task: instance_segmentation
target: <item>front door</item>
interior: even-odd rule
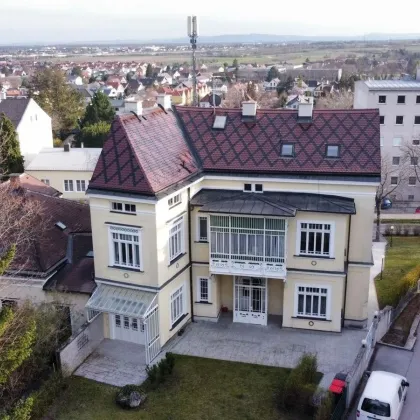
[[[112,322],[111,334],[113,339],[122,340],[144,345],[145,343],[144,325],[141,319],[122,315],[115,314],[110,316],[110,322]]]
[[[245,278],[236,277],[234,283],[234,315],[233,320],[236,322],[249,323],[263,325],[267,325],[267,283],[266,279],[254,278]]]

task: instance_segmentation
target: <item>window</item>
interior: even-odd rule
[[[263,192],[263,184],[255,184],[255,192]]]
[[[408,195],[408,199],[409,201],[413,201],[414,199],[414,195]]]
[[[298,254],[301,255],[309,255],[329,257],[333,248],[331,239],[332,233],[332,224],[315,223],[305,222],[300,222],[298,239],[300,239],[299,243]]]
[[[338,158],[339,156],[339,146],[337,145],[327,145],[326,156],[330,158]]]
[[[397,166],[400,164],[400,157],[393,157],[392,160],[392,165]]]
[[[65,180],[64,183],[64,188],[65,192],[72,192],[74,191],[73,180]]]
[[[244,186],[244,191],[247,192],[252,192],[252,184],[248,183],[245,183]]]
[[[383,416],[389,418],[391,415],[390,404],[382,402],[378,400],[374,399],[365,398],[362,403],[361,410],[371,414]]]
[[[112,266],[132,268],[142,270],[142,264],[140,252],[141,237],[141,233],[140,229],[128,227],[114,226],[110,226],[110,240],[111,244],[110,249],[110,262]]]
[[[409,180],[408,184],[411,186],[415,186],[416,184],[416,177],[409,177],[408,182]]]
[[[197,300],[200,302],[210,302],[210,283],[209,278],[203,277],[199,277],[197,280]]]
[[[385,116],[380,116],[380,124],[383,125],[385,124]]]
[[[171,294],[171,323],[172,325],[176,323],[184,314],[184,285],[180,286],[176,291]]]
[[[169,258],[171,262],[173,260],[184,252],[183,239],[183,231],[184,223],[183,216],[175,221],[170,229],[169,234]]]
[[[411,157],[410,160],[410,165],[413,166],[417,166],[418,164],[418,157]]]
[[[119,328],[121,327],[121,316],[119,315],[115,315],[115,325],[118,329]]]
[[[396,116],[396,120],[395,124],[398,125],[403,125],[403,123],[404,117],[402,116]]]
[[[398,177],[391,177],[391,185],[397,185],[398,183]]]
[[[400,137],[394,137],[393,140],[393,145],[394,147],[398,147],[401,146],[402,140],[402,138]]]
[[[293,157],[294,155],[294,144],[282,144],[281,149],[281,156],[288,157]]]
[[[129,329],[130,325],[130,320],[128,316],[125,316],[123,317],[124,321],[124,329]]]
[[[414,119],[414,124],[416,125],[420,125],[420,116],[415,116]]]
[[[397,103],[400,104],[405,104],[405,96],[403,95],[398,95],[397,99]]]
[[[383,147],[384,145],[384,138],[382,135],[380,138],[380,146]]]
[[[221,130],[225,128],[227,119],[227,116],[216,115],[213,125],[213,129],[221,129]]]
[[[133,204],[118,202],[112,202],[111,205],[112,211],[122,212],[127,213],[136,213],[136,206],[137,205]]]
[[[416,104],[420,104],[420,95],[417,95],[416,98]]]
[[[327,311],[328,289],[324,287],[301,286],[297,285],[296,287],[297,301],[297,311],[296,316],[300,316],[316,318],[327,319]]]
[[[208,220],[207,216],[199,216],[198,219],[198,241],[208,242]]]
[[[398,393],[399,401],[400,401],[402,400],[403,392],[401,385],[398,389]]]
[[[177,194],[168,200],[168,203],[169,207],[172,207],[180,203],[181,203],[181,194]]]
[[[84,180],[76,180],[76,190],[79,192],[86,191],[86,181]]]
[[[380,95],[378,99],[378,103],[382,104],[386,104],[386,96],[384,95]]]
[[[420,139],[413,139],[412,142],[413,145],[420,145]]]
[[[48,179],[41,179],[41,183],[42,181],[45,185],[50,186],[50,180]]]

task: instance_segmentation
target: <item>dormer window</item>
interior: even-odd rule
[[[338,145],[327,145],[326,154],[327,157],[330,158],[338,158],[339,156],[340,149]]]
[[[227,117],[225,116],[216,115],[213,125],[213,129],[217,129],[222,130],[225,128],[226,124]]]
[[[285,143],[281,145],[281,156],[286,157],[294,157],[294,144],[287,144]]]

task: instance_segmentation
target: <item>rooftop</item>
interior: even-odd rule
[[[70,151],[66,152],[63,148],[44,148],[37,154],[26,168],[27,171],[53,170],[60,171],[84,171],[93,172],[97,163],[99,157],[101,153],[102,148],[70,148]]]
[[[374,90],[420,90],[420,80],[371,80],[363,82],[368,86],[369,89]]]
[[[26,99],[7,99],[0,101],[0,114],[3,113],[10,119],[15,127],[16,129],[19,124],[25,111],[30,99],[24,98]]]

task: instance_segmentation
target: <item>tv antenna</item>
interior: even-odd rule
[[[195,54],[197,46],[198,28],[198,20],[196,16],[188,16],[188,23],[187,27],[188,31],[188,37],[190,38],[190,42],[192,47],[192,54],[193,76],[193,106],[198,106],[197,89],[196,63],[196,56]]]

